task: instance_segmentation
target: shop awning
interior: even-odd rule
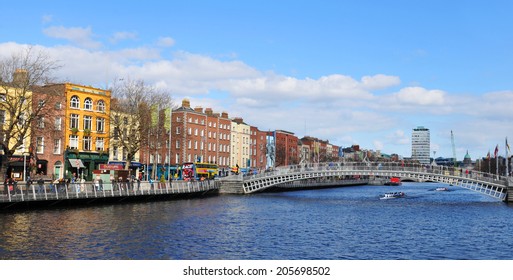
[[[75,168],[85,168],[85,167],[82,161],[80,160],[82,159],[69,159],[69,161],[72,167]]]

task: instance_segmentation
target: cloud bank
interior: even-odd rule
[[[497,127],[497,120],[510,119],[513,115],[510,109],[513,105],[513,91],[505,91],[481,94],[455,94],[439,89],[430,89],[419,86],[403,86],[400,77],[383,73],[371,73],[362,77],[355,77],[341,73],[327,73],[323,76],[299,78],[253,67],[240,60],[232,58],[220,59],[207,55],[174,49],[176,41],[168,36],[157,37],[153,43],[131,47],[108,47],[126,41],[137,41],[137,32],[120,31],[113,34],[103,41],[99,40],[90,27],[75,27],[49,26],[42,31],[49,37],[62,40],[64,44],[36,47],[48,53],[63,66],[56,74],[59,80],[106,88],[115,80],[125,77],[144,80],[168,92],[177,104],[185,97],[190,98],[193,106],[213,107],[215,111],[227,111],[232,116],[242,116],[246,122],[263,130],[283,129],[295,132],[298,137],[308,135],[328,140],[334,144],[344,146],[359,143],[368,148],[400,153],[409,157],[409,130],[419,125],[439,129],[440,133],[432,131],[434,141],[448,140],[447,132],[451,129],[465,131],[465,135],[480,134],[479,139],[462,141],[483,149],[494,139],[501,139],[504,128],[513,131],[513,126],[507,122],[503,122],[504,127]],[[5,57],[28,46],[14,42],[0,43],[0,56]],[[447,143],[434,143],[433,147],[446,147]]]

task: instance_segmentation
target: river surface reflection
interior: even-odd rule
[[[399,187],[381,186],[361,186],[276,193],[263,193],[243,196],[227,195],[198,199],[127,204],[0,213],[0,259],[157,259],[206,260],[215,259],[230,260],[291,259],[330,259],[335,260],[358,259],[366,260],[389,259],[513,259],[513,252],[507,248],[513,248],[513,208],[504,203],[475,192],[452,186],[448,192],[433,191],[440,184],[428,183],[406,183]],[[404,198],[380,200],[379,195],[389,191],[403,191],[408,195]]]

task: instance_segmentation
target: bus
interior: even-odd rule
[[[218,165],[216,164],[199,162],[193,163],[189,162],[182,164],[182,172],[181,179],[188,181],[193,180],[212,179],[218,175]]]

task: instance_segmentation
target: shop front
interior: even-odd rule
[[[65,155],[64,169],[65,171],[64,178],[71,178],[74,174],[79,178],[83,178],[87,181],[92,181],[95,177],[93,171],[99,169],[99,165],[108,163],[108,153],[83,152],[77,153],[66,150]]]

